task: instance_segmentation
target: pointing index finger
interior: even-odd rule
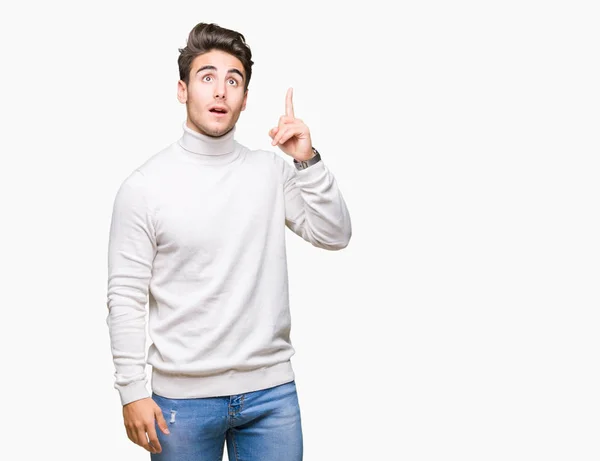
[[[289,88],[287,92],[286,99],[286,114],[288,117],[295,118],[293,108],[293,104],[292,100],[293,94],[293,89]]]

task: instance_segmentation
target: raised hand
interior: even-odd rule
[[[312,144],[309,130],[302,120],[295,118],[292,99],[293,95],[293,89],[289,88],[286,95],[285,111],[285,115],[281,116],[279,120],[278,126],[273,128],[269,131],[269,135],[272,139],[272,145],[277,146],[285,153],[300,161],[308,160],[314,156],[312,149]]]

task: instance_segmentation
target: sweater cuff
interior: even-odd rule
[[[121,402],[123,406],[134,401],[150,397],[150,393],[148,391],[146,387],[146,381],[137,381],[126,386],[118,387],[118,389],[120,396]]]

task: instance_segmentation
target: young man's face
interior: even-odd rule
[[[240,115],[241,111],[245,109],[248,91],[244,91],[246,78],[243,66],[240,60],[230,54],[217,50],[212,50],[195,58],[192,63],[188,84],[180,80],[178,84],[178,100],[187,105],[187,127],[208,136],[217,137],[224,135],[234,127]]]

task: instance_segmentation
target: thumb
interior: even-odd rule
[[[162,432],[166,434],[170,434],[167,423],[163,416],[162,411],[158,405],[157,405],[154,412],[156,419],[158,425]]]

